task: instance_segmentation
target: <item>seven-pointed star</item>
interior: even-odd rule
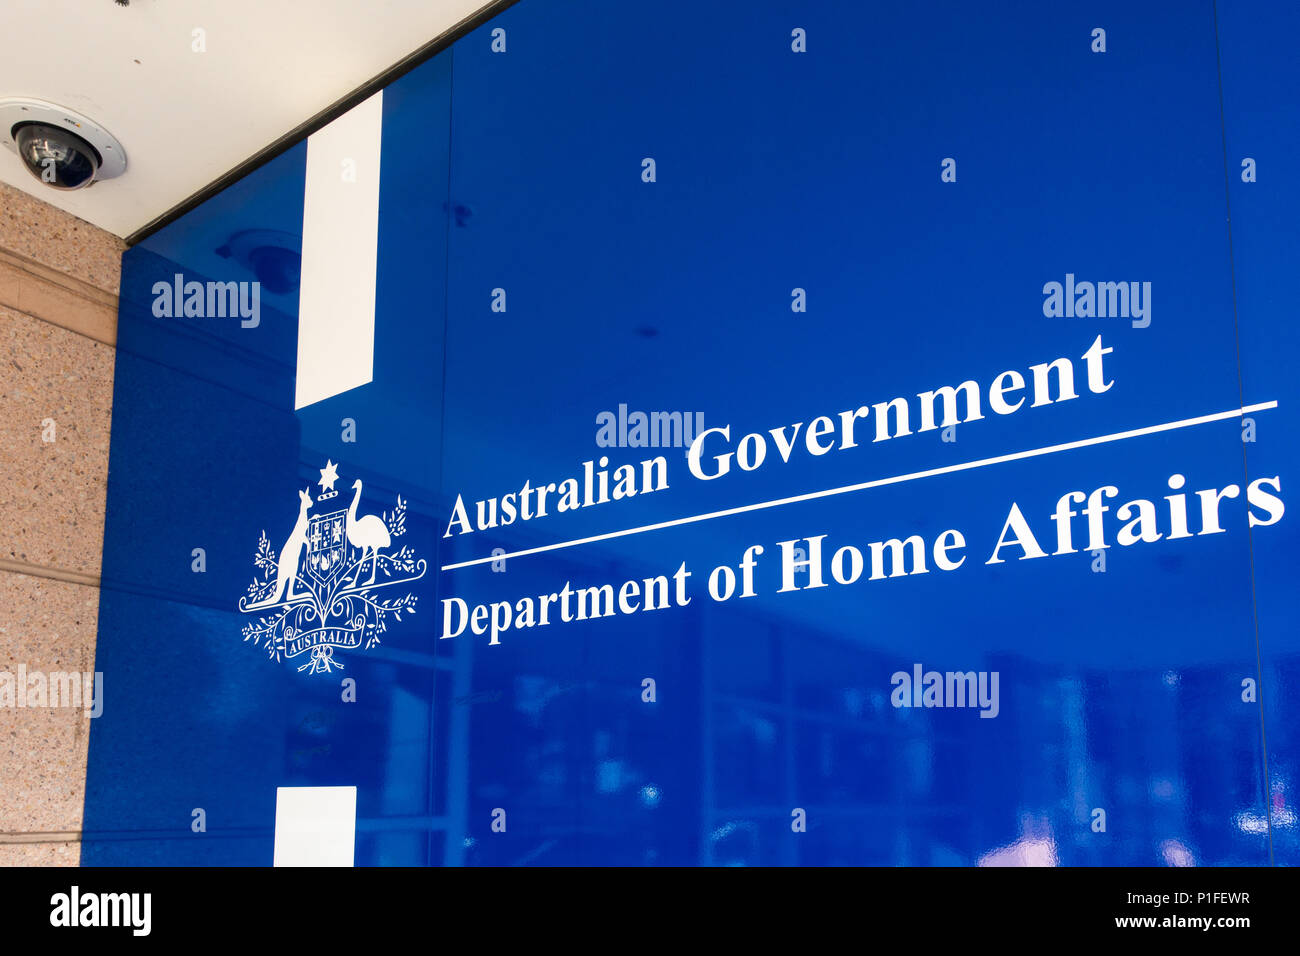
[[[334,490],[333,487],[338,478],[336,470],[336,466],[331,460],[327,459],[327,464],[324,469],[320,469],[320,479],[318,483],[321,487],[322,491],[330,490]]]

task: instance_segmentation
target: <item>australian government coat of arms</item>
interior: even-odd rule
[[[337,465],[329,461],[320,472],[319,491],[314,501],[308,489],[299,491],[299,515],[278,555],[263,530],[254,556],[255,576],[238,606],[243,613],[259,615],[256,621],[243,626],[244,640],[263,647],[275,662],[308,656],[296,669],[314,674],[328,673],[345,665],[334,657],[334,652],[368,649],[378,644],[391,621],[400,621],[403,613],[415,614],[416,596],[400,588],[423,577],[428,565],[407,545],[394,549],[393,541],[405,533],[406,503],[399,494],[393,511],[357,516],[363,482],[355,480],[350,507],[324,511],[336,500]]]

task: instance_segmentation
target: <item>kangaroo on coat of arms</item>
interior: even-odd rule
[[[270,612],[242,628],[244,639],[263,646],[276,663],[310,652],[310,658],[297,670],[317,674],[345,666],[333,656],[335,650],[369,649],[379,643],[390,618],[399,622],[403,612],[415,614],[416,596],[386,597],[372,593],[423,578],[428,564],[405,545],[393,552],[393,540],[405,533],[406,503],[399,494],[393,511],[357,517],[363,483],[358,479],[353,485],[355,493],[350,507],[308,517],[311,507],[336,498],[337,465],[330,461],[320,471],[320,492],[314,502],[308,491],[299,491],[300,507],[297,519],[278,557],[263,530],[253,562],[258,571],[238,607],[244,613]],[[368,564],[370,575],[363,584],[360,579]]]
[[[288,600],[294,600],[293,588],[297,578],[302,549],[307,546],[307,529],[308,525],[307,512],[313,503],[307,490],[298,492],[301,504],[298,518],[289,536],[281,550],[276,566],[275,591],[271,597],[260,603],[241,606],[241,610],[250,610],[277,605],[288,593]]]

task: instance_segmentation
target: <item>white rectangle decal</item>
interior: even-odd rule
[[[304,203],[295,410],[373,381],[373,368],[382,121],[382,91],[368,99],[308,138]]]
[[[343,787],[278,787],[277,791],[273,865],[277,867],[306,866],[352,867],[354,863],[357,791],[355,786]]]

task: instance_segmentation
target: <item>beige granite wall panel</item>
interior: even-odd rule
[[[9,572],[0,573],[0,705],[0,862],[38,859],[42,861],[76,863],[80,853],[58,849],[81,830],[90,719],[84,707],[52,706],[48,690],[49,674],[93,673],[99,589]],[[47,686],[45,706],[17,706],[19,666]]]
[[[0,341],[7,343],[0,365],[0,449],[0,513],[5,519],[0,532],[0,557],[19,563],[98,576],[101,560],[112,394],[113,348],[37,319],[0,307]]]
[[[22,867],[27,866],[78,866],[80,859],[80,843],[75,841],[58,843],[39,842],[33,843],[0,843],[0,866]]]
[[[120,239],[7,184],[0,183],[0,248],[51,268],[116,296],[119,290],[121,259],[126,244]]]
[[[33,674],[93,672],[94,664],[118,291],[123,241],[5,184],[0,184],[0,793],[0,866],[78,865],[90,721],[82,707],[16,707],[18,666]]]

